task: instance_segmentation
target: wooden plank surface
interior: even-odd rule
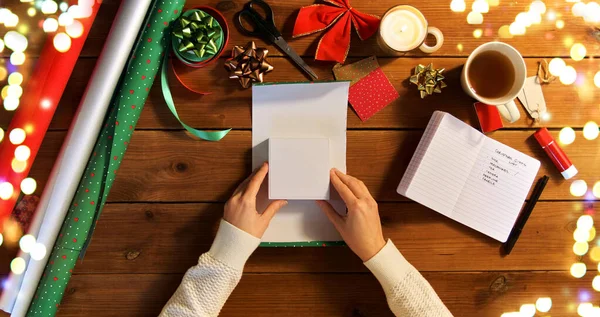
[[[529,77],[535,74],[538,60],[569,55],[570,43],[583,42],[590,56],[581,62],[567,61],[583,76],[577,85],[564,86],[557,81],[543,87],[551,118],[543,123],[532,123],[521,108],[522,119],[489,136],[542,161],[541,173],[552,178],[512,255],[501,257],[499,243],[396,194],[395,189],[433,111],[442,109],[477,127],[471,100],[459,88],[459,73],[469,53],[480,44],[498,39],[497,28],[511,23],[519,12],[527,10],[531,1],[504,3],[484,15],[484,25],[467,25],[465,13],[451,13],[448,1],[406,1],[402,3],[417,6],[427,18],[430,25],[442,29],[446,42],[439,51],[429,56],[413,50],[403,58],[393,58],[379,49],[374,38],[361,42],[353,32],[349,62],[374,54],[401,97],[365,123],[361,122],[352,109],[348,108],[348,171],[363,180],[379,201],[384,234],[394,241],[409,261],[423,273],[455,316],[499,316],[504,312],[517,310],[521,304],[534,302],[540,295],[553,297],[552,316],[574,315],[577,302],[588,292],[593,302],[600,299],[590,286],[597,265],[586,256],[580,259],[572,254],[572,235],[577,218],[585,208],[597,209],[597,202],[569,195],[570,180],[565,182],[530,135],[540,126],[549,126],[556,137],[560,127],[571,126],[578,129],[576,142],[564,148],[590,187],[600,179],[600,148],[597,141],[585,141],[580,130],[588,120],[600,121],[600,91],[593,86],[593,76],[600,67],[597,57],[600,47],[581,18],[572,17],[569,5],[546,2],[567,25],[560,31],[549,21],[527,28],[527,35],[502,40],[516,47],[526,58]],[[210,245],[222,212],[222,204],[250,170],[251,122],[251,90],[243,90],[225,75],[222,59],[211,67],[195,70],[176,68],[188,85],[214,94],[199,97],[188,92],[175,82],[171,84],[180,115],[191,126],[207,129],[234,128],[233,132],[219,143],[199,142],[187,136],[165,106],[159,87],[153,88],[86,257],[77,267],[58,316],[155,316],[177,286],[183,273]],[[379,285],[347,247],[287,249],[261,248],[249,260],[243,280],[225,306],[222,316],[391,316]],[[31,174],[43,188],[105,40],[121,0],[105,0],[81,55]],[[314,4],[313,0],[268,0],[276,14],[276,23],[290,44],[324,80],[331,79],[332,63],[312,60],[321,33],[294,39],[290,37],[299,7]],[[432,63],[446,69],[448,88],[441,94],[422,100],[406,81],[415,65]],[[307,79],[276,48],[268,46],[276,70],[264,77],[266,82],[302,81]],[[229,22],[247,0],[188,0],[186,6],[209,5],[221,10]],[[351,0],[352,6],[362,12],[381,15],[398,1],[389,0]],[[26,68],[33,65],[45,37],[31,34]],[[570,264],[582,259],[591,271],[582,279],[573,279],[568,272]],[[232,34],[229,46],[246,44],[249,40],[230,23]],[[1,109],[0,126],[7,127],[12,114]],[[476,27],[483,30],[482,38],[472,36]],[[9,259],[0,254],[0,264]]]
[[[465,58],[410,58],[396,59],[380,58],[379,62],[394,86],[399,92],[401,97],[366,122],[362,122],[349,106],[348,113],[348,128],[353,129],[391,128],[395,129],[410,128],[424,128],[434,110],[443,110],[476,126],[478,125],[472,106],[474,101],[461,90],[459,77]],[[211,95],[199,96],[189,92],[172,78],[172,89],[179,114],[186,123],[195,127],[206,128],[224,128],[247,129],[251,128],[251,89],[242,89],[237,81],[228,79],[222,60],[204,69],[194,70],[177,68],[184,81],[193,88],[213,92]],[[600,120],[600,108],[598,104],[600,90],[593,86],[593,72],[585,73],[585,69],[600,69],[600,60],[592,59],[580,62],[574,66],[583,74],[585,80],[582,85],[563,85],[557,80],[549,85],[545,85],[543,89],[551,118],[539,124],[533,123],[520,105],[521,119],[517,122],[506,126],[512,128],[537,128],[541,126],[558,128],[566,126],[581,127],[589,120]],[[50,128],[54,130],[64,130],[68,128],[82,96],[91,73],[87,69],[92,69],[97,59],[89,59],[79,60]],[[167,108],[161,93],[160,83],[157,79],[138,125],[138,129],[183,129]],[[433,95],[423,100],[419,97],[416,86],[406,83],[416,64],[427,64],[432,62],[437,67],[446,69],[446,82],[449,86],[439,95]],[[272,58],[271,61],[275,67],[274,71],[265,76],[265,82],[302,81],[306,79],[289,60],[281,58]],[[321,79],[332,79],[331,64],[309,62]],[[535,75],[539,58],[527,58],[528,76]],[[2,109],[0,113],[0,126],[7,125],[12,115]]]
[[[348,317],[371,316],[393,316],[389,310],[380,286],[371,274],[253,274],[249,273],[244,276],[222,311],[222,316],[333,316]],[[455,316],[498,317],[504,312],[517,311],[522,304],[534,303],[537,298],[543,296],[551,297],[554,303],[550,312],[552,316],[576,316],[577,295],[591,284],[592,276],[577,280],[562,272],[484,272],[480,273],[428,273],[424,274],[438,294]],[[181,278],[180,274],[169,275],[127,274],[97,274],[93,275],[74,275],[59,310],[58,316],[156,316],[177,286]],[[595,302],[600,298],[596,292],[589,292],[590,301]]]
[[[586,206],[580,202],[539,202],[514,250],[509,256],[503,257],[500,251],[500,243],[455,222],[418,204],[412,203],[380,203],[380,212],[385,237],[392,239],[409,262],[421,271],[472,271],[515,270],[568,270],[577,257],[571,256],[574,231],[578,217]],[[223,211],[223,203],[187,204],[141,204],[112,203],[105,208],[84,261],[77,266],[76,273],[96,274],[101,273],[182,273],[197,262],[198,256],[209,249]],[[346,247],[328,247],[324,248],[259,248],[248,261],[245,271],[257,273],[278,272],[367,272],[359,259]],[[596,265],[586,257],[590,270],[596,270]]]
[[[199,202],[226,201],[235,188],[250,172],[251,131],[234,131],[219,142],[201,142],[193,139],[181,131],[137,131],[133,137],[109,197],[110,202],[148,201],[161,202]],[[395,191],[422,135],[422,131],[385,131],[348,131],[347,136],[348,147],[347,160],[348,172],[363,180],[378,201],[407,201]],[[569,189],[571,182],[565,181],[528,131],[509,131],[497,131],[491,135],[499,141],[540,160],[543,164],[538,175],[548,175],[552,177],[541,198],[545,200],[578,200],[582,198],[571,196]],[[600,149],[597,142],[585,140],[578,131],[576,142],[564,148],[574,164],[580,167],[579,179],[586,180],[591,188],[600,174]],[[43,186],[62,142],[65,132],[51,132],[46,138],[40,154],[40,160],[34,166],[31,174]]]

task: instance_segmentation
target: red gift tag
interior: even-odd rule
[[[497,107],[492,105],[488,105],[477,101],[474,105],[478,118],[482,132],[485,133],[497,130],[503,127],[503,123],[499,111]]]
[[[378,68],[365,77],[361,79],[355,84],[350,87],[349,94],[349,101],[352,106],[360,118],[363,122],[367,120],[376,113],[385,107],[400,96],[382,70]]]

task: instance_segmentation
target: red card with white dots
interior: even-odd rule
[[[349,101],[355,111],[363,122],[367,120],[400,96],[393,86],[380,67],[361,79],[355,84],[350,87],[349,94]]]

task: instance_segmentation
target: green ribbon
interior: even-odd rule
[[[198,9],[192,9],[184,13],[175,23],[172,34],[177,40],[172,41],[173,50],[180,58],[190,62],[200,62],[206,60],[215,56],[223,46],[223,29],[214,17],[203,11]]]
[[[206,131],[195,129],[182,121],[179,116],[175,106],[171,91],[169,87],[168,76],[169,55],[165,54],[162,66],[161,75],[161,86],[163,95],[166,103],[169,109],[174,116],[185,129],[193,135],[201,139],[209,141],[219,141],[229,133],[231,129],[209,132],[211,131]]]

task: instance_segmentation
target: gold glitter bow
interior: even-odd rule
[[[230,78],[234,79],[237,78],[243,88],[249,88],[253,82],[263,82],[263,75],[273,70],[274,68],[266,59],[268,52],[268,50],[264,48],[257,48],[254,41],[250,41],[245,47],[239,46],[234,46],[232,53],[232,57],[227,59],[225,62],[225,69],[230,72]]]
[[[434,69],[432,63],[426,66],[420,64],[415,67],[414,74],[410,78],[410,83],[417,85],[420,92],[421,99],[425,97],[434,93],[442,93],[441,89],[448,86],[442,80],[446,78],[442,74],[445,70],[444,68],[438,69]]]

